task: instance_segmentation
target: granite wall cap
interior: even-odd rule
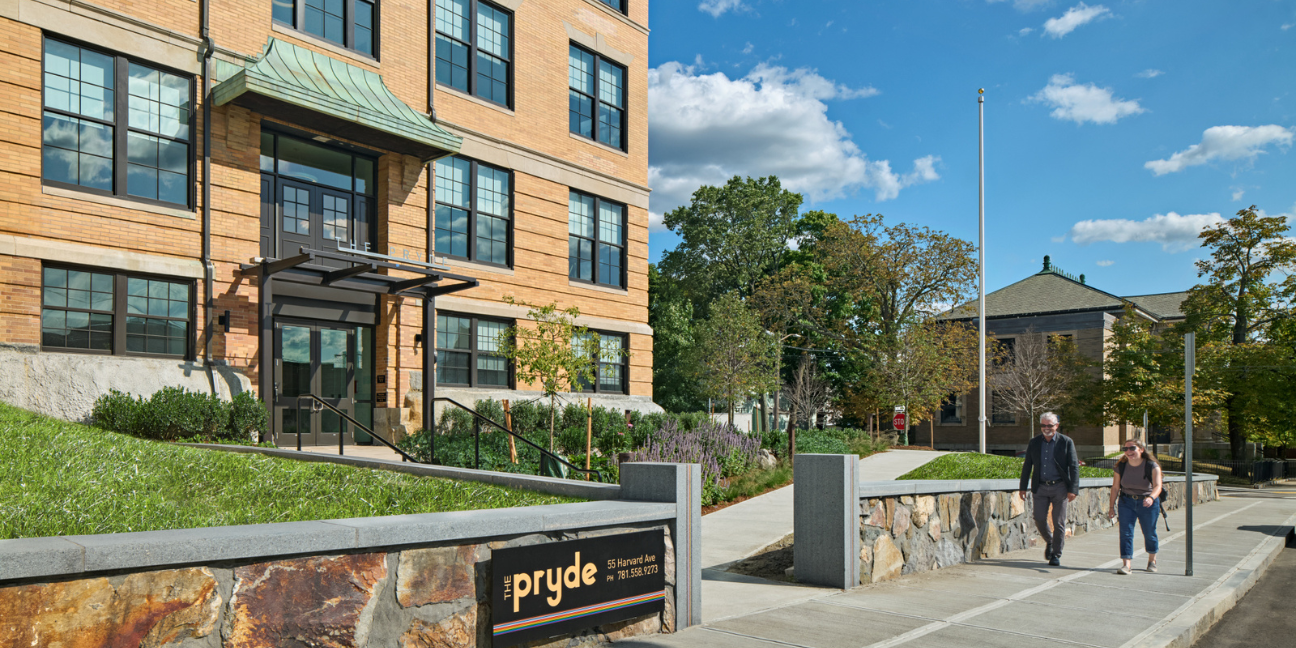
[[[862,481],[859,485],[861,498],[963,492],[988,491],[1019,491],[1020,480],[1016,479],[984,479],[982,480],[906,480],[884,481]],[[1112,486],[1112,478],[1081,478],[1079,488],[1108,487]],[[1218,475],[1194,473],[1194,481],[1218,481]],[[1181,482],[1186,479],[1182,476],[1166,475],[1163,480],[1168,483]]]
[[[75,573],[83,570],[85,548],[64,538],[54,537],[52,538],[29,538],[0,540],[0,581],[46,575]]]

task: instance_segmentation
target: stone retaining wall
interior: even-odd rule
[[[622,638],[677,630],[700,623],[700,468],[695,464],[629,463],[622,466],[619,499],[532,507],[113,534],[0,540],[0,647],[58,646],[68,648],[122,646],[200,648],[245,648],[278,646],[419,648],[491,646],[492,553],[498,549],[658,529],[665,539],[665,611],[526,645],[571,648],[604,644]]]
[[[869,494],[886,489],[884,484],[861,484],[860,503],[860,522],[859,583],[866,584],[995,556],[1005,552],[1041,546],[1042,542],[1033,520],[1031,498],[1022,499],[1016,490],[1016,480],[1002,480],[995,489],[969,491],[953,487],[943,492],[925,488],[914,488],[914,494]],[[1067,535],[1076,535],[1113,526],[1107,516],[1111,479],[1084,479],[1077,499],[1068,506]],[[1184,505],[1184,478],[1167,477],[1166,510],[1172,510]],[[1217,500],[1216,480],[1211,479],[1194,482],[1197,503]]]
[[[410,547],[397,550],[319,555],[194,566],[0,587],[0,646],[54,646],[73,647],[182,645],[187,647],[242,648],[289,645],[335,647],[396,646],[402,648],[445,646],[490,646],[490,560],[494,549],[647,529],[659,529],[666,538],[668,560],[665,569],[668,595],[666,611],[537,645],[569,647],[600,644],[621,638],[674,630],[674,560],[669,528],[658,525],[605,528],[585,531],[529,534],[503,540]]]

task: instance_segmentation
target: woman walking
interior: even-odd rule
[[[1144,538],[1145,549],[1148,555],[1147,572],[1157,572],[1156,555],[1159,548],[1156,523],[1160,508],[1160,495],[1163,487],[1161,467],[1148,452],[1144,443],[1138,440],[1127,440],[1123,446],[1123,455],[1115,466],[1110,498],[1109,519],[1119,515],[1121,567],[1117,570],[1117,574],[1128,575],[1132,570],[1134,525],[1137,520]]]

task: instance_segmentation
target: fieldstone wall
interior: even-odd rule
[[[63,648],[94,648],[116,646],[207,648],[257,648],[270,646],[434,648],[491,646],[491,552],[495,549],[659,528],[666,537],[666,611],[527,646],[562,648],[601,645],[621,638],[674,631],[674,552],[669,528],[661,524],[527,535],[482,543],[402,548],[398,550],[291,557],[238,564],[229,563],[145,571],[53,582],[36,582],[0,588],[0,647],[59,646]]]
[[[1024,501],[1016,491],[979,491],[861,498],[861,519],[860,584],[890,580],[902,576],[996,556],[1005,552],[1043,545],[1035,526],[1030,495]],[[1111,486],[1081,488],[1076,500],[1068,506],[1067,535],[1076,535],[1113,526],[1115,522],[1106,518]],[[1167,481],[1166,510],[1178,509],[1184,503],[1184,483]],[[1194,482],[1197,503],[1219,499],[1215,481]]]

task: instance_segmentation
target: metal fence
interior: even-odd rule
[[[1296,460],[1276,460],[1268,459],[1252,461],[1207,459],[1193,459],[1193,473],[1208,473],[1227,478],[1242,480],[1249,484],[1256,484],[1296,477]],[[1163,459],[1159,462],[1165,472],[1184,472],[1184,462],[1180,459]],[[1086,465],[1101,468],[1113,469],[1118,459],[1098,458],[1085,460]]]

